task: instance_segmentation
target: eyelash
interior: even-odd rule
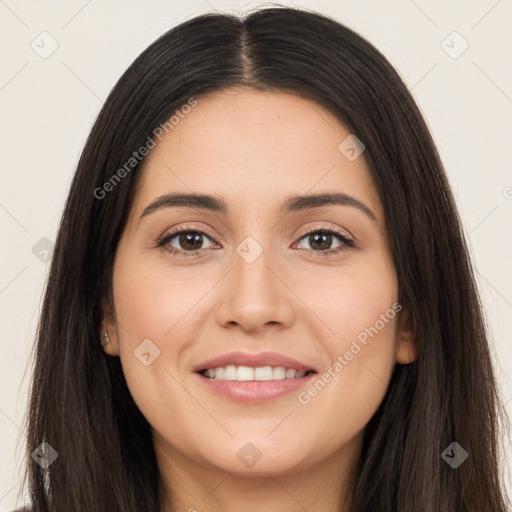
[[[207,237],[214,241],[212,235],[200,229],[184,226],[176,229],[159,239],[156,246],[158,248],[162,248],[167,252],[174,255],[179,254],[185,257],[197,257],[199,252],[209,250],[207,249],[199,249],[195,251],[184,251],[172,248],[167,248],[166,246],[175,236],[185,233],[194,233],[206,236]],[[321,226],[310,230],[303,234],[299,239],[299,241],[311,234],[317,233],[333,235],[339,238],[343,245],[337,248],[323,251],[316,251],[309,249],[312,253],[316,253],[314,257],[325,257],[335,253],[338,253],[355,247],[354,241],[335,229],[325,226]]]

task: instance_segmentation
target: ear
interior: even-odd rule
[[[103,350],[108,354],[112,356],[119,356],[119,342],[117,332],[114,310],[108,299],[104,299],[102,303],[103,313],[104,315],[101,324],[100,340],[105,341],[104,335],[107,331],[110,342],[103,346]]]
[[[414,328],[412,316],[408,307],[404,307],[399,313],[397,319],[397,334],[396,357],[396,362],[399,364],[408,364],[416,360],[419,354],[419,342],[414,333]]]

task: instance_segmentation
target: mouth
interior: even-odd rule
[[[205,377],[210,379],[230,381],[267,381],[302,378],[307,375],[316,372],[315,369],[297,360],[279,353],[266,351],[257,353],[240,351],[236,351],[212,358],[201,363],[195,367],[194,371]]]
[[[294,391],[298,391],[318,373],[314,368],[307,366],[299,361],[280,354],[270,352],[252,353],[238,351],[211,359],[202,363],[193,369],[202,384],[207,386],[213,393],[238,402],[249,404],[260,404],[289,394]]]

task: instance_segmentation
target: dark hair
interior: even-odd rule
[[[409,365],[396,365],[384,400],[366,428],[352,506],[354,512],[409,512],[414,511],[505,512],[507,503],[499,472],[499,397],[491,363],[485,324],[461,223],[443,166],[422,115],[399,75],[382,54],[358,34],[326,16],[300,9],[271,8],[253,11],[244,17],[217,13],[198,16],[171,29],[143,51],[120,78],[104,104],[85,145],[70,189],[57,238],[38,329],[28,422],[27,469],[33,512],[159,511],[161,487],[150,427],[134,402],[126,384],[119,358],[106,356],[99,342],[103,298],[111,297],[113,265],[117,247],[130,208],[139,166],[134,165],[102,200],[95,194],[154,134],[154,130],[191,99],[224,89],[245,86],[261,90],[292,92],[327,108],[366,145],[365,157],[383,204],[399,286],[399,302],[410,309],[421,354]],[[443,460],[442,453],[454,440],[470,454],[466,461],[455,470]],[[58,459],[45,469],[29,456],[44,440],[58,452]]]

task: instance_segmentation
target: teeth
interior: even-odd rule
[[[239,366],[236,371],[236,380],[241,381],[250,381],[254,380],[254,368],[250,367],[243,366]]]
[[[275,367],[277,368],[273,368],[273,375],[272,379],[275,380],[281,380],[286,378],[286,371],[284,367]]]
[[[273,380],[273,371],[272,367],[268,366],[264,366],[266,367],[258,367],[254,369],[254,380],[260,381],[264,381]]]
[[[236,366],[232,365],[229,365],[225,367],[224,374],[224,380],[237,380],[237,373]]]
[[[212,369],[208,369],[202,372],[204,376],[218,380],[254,381],[264,381],[300,378],[306,375],[307,371],[297,371],[293,369],[286,369],[283,367],[276,367],[266,366],[253,368],[253,367],[229,365],[225,367],[220,367]]]

